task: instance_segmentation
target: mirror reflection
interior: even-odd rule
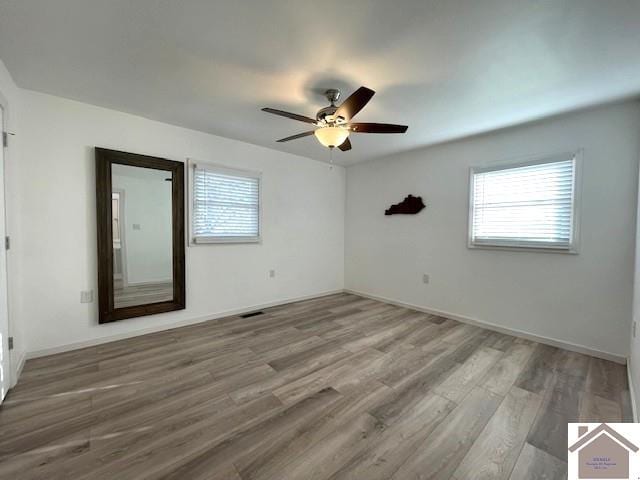
[[[113,264],[113,276],[114,308],[121,308],[173,300],[172,231],[172,172],[119,164],[112,164],[112,200]]]

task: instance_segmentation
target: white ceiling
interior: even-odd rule
[[[319,92],[335,86],[347,94],[362,84],[378,91],[368,106],[357,116],[358,120],[409,124],[407,135],[352,135],[353,151],[334,153],[337,162],[348,164],[502,127],[640,93],[640,0],[341,0],[178,0],[0,0],[0,56],[20,86],[140,115],[154,119],[327,161],[330,154],[312,136],[285,144],[274,143],[276,139],[307,130],[308,125],[260,112],[261,107],[268,106],[312,116],[327,103]]]

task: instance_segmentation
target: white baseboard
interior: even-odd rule
[[[350,289],[336,289],[306,296],[284,299],[232,310],[182,320],[169,324],[83,341],[77,342],[40,350],[28,352],[23,357],[19,366],[19,372],[24,365],[25,360],[69,351],[156,332],[162,331],[253,311],[294,302],[345,292],[403,307],[449,318],[465,323],[474,325],[494,331],[573,351],[623,364],[627,363],[626,357],[563,341],[541,336],[531,333],[504,327],[477,319],[435,309],[428,308]]]
[[[76,342],[50,348],[28,352],[25,356],[27,360],[40,357],[79,349],[143,335],[181,327],[214,320],[225,317],[238,315],[258,310],[295,302],[312,299],[344,292],[343,288],[309,295],[279,300],[237,309],[231,310],[185,319],[169,324],[137,330],[120,334],[107,336],[99,338]]]
[[[15,369],[11,378],[12,382],[11,388],[15,386],[16,385],[24,367],[27,357],[27,355],[24,351],[19,357],[16,369]]]
[[[638,423],[638,414],[636,401],[635,390],[632,378],[631,369],[631,363],[628,359],[627,364],[627,371],[629,391],[633,420],[636,423]]]
[[[474,325],[494,331],[522,338],[544,344],[600,358],[622,364],[628,363],[626,357],[611,353],[598,350],[588,347],[554,339],[515,329],[505,327],[481,320],[452,313],[424,307],[354,290],[349,289],[345,289],[345,292],[403,307],[456,320],[465,323]]]

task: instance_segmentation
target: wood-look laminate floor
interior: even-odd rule
[[[458,479],[566,479],[567,421],[620,421],[629,417],[625,366],[351,295],[340,294],[268,309],[263,315],[245,319],[233,317],[28,361],[20,381],[0,411],[0,479],[230,479]]]
[[[173,281],[149,283],[138,285],[130,285],[124,287],[121,280],[114,280],[114,308],[120,308],[166,301],[171,301],[173,298]]]

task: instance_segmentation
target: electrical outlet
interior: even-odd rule
[[[635,321],[633,321],[632,328],[632,335],[634,339],[636,336],[637,326],[637,322]]]
[[[430,278],[428,274],[423,274],[422,280],[424,284],[428,284],[430,280]]]
[[[275,271],[276,270],[273,269],[269,270],[269,276],[270,278],[274,278],[275,276]]]
[[[93,290],[89,290],[85,291],[81,291],[81,295],[80,302],[83,303],[92,303],[93,301]]]

